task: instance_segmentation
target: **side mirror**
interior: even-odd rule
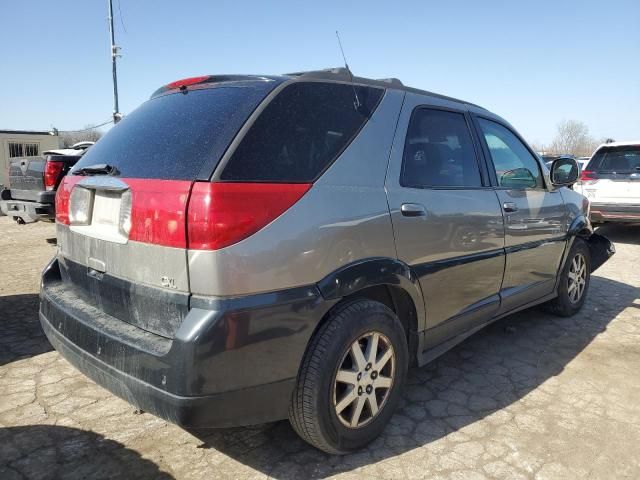
[[[514,189],[533,188],[537,187],[537,182],[532,172],[526,168],[518,168],[516,169],[510,170],[503,173],[500,178],[500,186]]]
[[[554,186],[568,186],[573,184],[578,180],[579,174],[579,168],[577,162],[571,158],[560,158],[553,161],[550,170],[550,175],[551,181]]]

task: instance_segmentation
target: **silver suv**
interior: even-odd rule
[[[600,145],[596,150],[583,171],[577,187],[590,201],[590,218],[593,224],[606,222],[625,223],[640,223],[640,141],[616,142]]]
[[[425,364],[489,323],[518,310],[543,303],[560,315],[576,314],[585,301],[591,273],[613,253],[611,242],[593,232],[587,217],[588,201],[567,187],[577,179],[575,160],[560,159],[548,170],[509,124],[480,106],[403,86],[400,81],[352,78],[347,70],[338,69],[278,76],[206,76],[176,81],[161,88],[91,148],[64,179],[56,198],[58,253],[42,274],[40,321],[51,343],[69,361],[93,380],[136,406],[185,427],[238,426],[289,418],[294,429],[309,443],[327,452],[344,453],[361,447],[381,433],[398,403],[408,366]]]

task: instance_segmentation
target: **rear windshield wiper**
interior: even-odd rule
[[[106,164],[95,164],[93,165],[85,166],[73,172],[74,174],[79,175],[115,175],[120,174],[116,167]]]

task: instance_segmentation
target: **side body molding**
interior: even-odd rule
[[[323,297],[328,300],[341,298],[355,293],[365,288],[374,286],[385,285],[400,287],[408,293],[414,304],[416,310],[418,333],[426,328],[426,320],[424,300],[418,279],[408,265],[396,259],[380,257],[355,262],[347,265],[326,276],[317,285]]]

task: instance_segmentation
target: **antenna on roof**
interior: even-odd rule
[[[353,90],[355,99],[354,104],[355,109],[358,110],[361,106],[354,83],[353,75],[348,65],[346,57],[343,48],[340,37],[339,33],[336,29],[336,34],[339,45],[346,69],[349,75]]]

